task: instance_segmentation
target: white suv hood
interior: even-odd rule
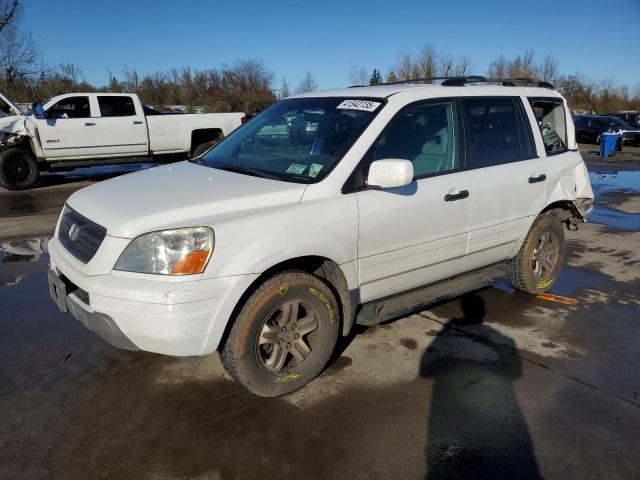
[[[126,175],[89,186],[74,193],[67,202],[72,208],[91,220],[105,227],[108,235],[123,238],[132,238],[143,233],[170,228],[204,225],[214,226],[217,221],[251,211],[282,205],[296,203],[301,199],[307,185],[260,178],[242,174],[224,171],[187,162],[182,162]]]

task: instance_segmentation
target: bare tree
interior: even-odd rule
[[[502,55],[493,61],[489,65],[488,72],[488,76],[492,78],[506,78],[508,69],[508,62],[505,57]]]
[[[351,85],[355,85],[360,86],[368,85],[370,77],[368,72],[365,67],[357,67],[355,66],[350,69],[349,78]]]
[[[247,113],[254,113],[263,109],[276,100],[272,87],[274,80],[274,75],[263,62],[256,60],[244,60],[231,65],[224,65],[221,74],[221,86],[224,92],[224,96],[230,111],[243,111]]]
[[[594,82],[581,75],[575,74],[560,78],[556,85],[574,111],[586,113],[591,113],[597,111],[597,90]]]
[[[1,75],[6,82],[14,81],[16,78],[36,74],[39,70],[38,66],[40,54],[39,50],[33,41],[30,33],[18,31],[14,25],[7,25],[0,32],[0,67],[2,70]]]
[[[412,75],[413,71],[413,60],[409,54],[403,54],[398,61],[393,69],[397,76],[398,80],[406,81],[411,80]]]
[[[138,73],[136,69],[131,70],[125,65],[122,72],[124,77],[123,84],[125,91],[131,93],[137,93],[138,91],[140,80]]]
[[[550,56],[552,55],[546,54],[542,62],[537,66],[536,71],[536,78],[554,84],[558,81],[559,77],[559,68],[558,63]]]
[[[278,93],[278,98],[281,99],[286,98],[291,95],[290,94],[290,87],[287,81],[283,76],[281,79],[281,84],[280,89]]]
[[[420,52],[418,55],[418,62],[421,72],[421,76],[425,78],[429,78],[437,76],[437,54],[434,48],[430,45],[426,45]]]
[[[440,75],[445,77],[450,76],[454,73],[454,60],[451,54],[447,54],[440,56],[438,68]]]
[[[534,62],[534,52],[531,50],[527,50],[523,55],[519,55],[508,64],[508,74],[509,78],[531,78],[535,77],[536,69]]]
[[[0,32],[14,21],[18,14],[19,8],[19,0],[0,0]]]
[[[73,90],[77,89],[78,85],[84,81],[84,77],[80,68],[71,63],[62,63],[57,66],[56,70],[56,74],[63,79],[67,80],[69,86],[69,90]],[[109,71],[110,77],[111,75]]]
[[[471,74],[471,58],[464,56],[457,59],[454,68],[454,76],[465,76]]]
[[[313,91],[318,88],[317,83],[311,72],[308,71],[301,80],[296,89],[296,93],[305,93]]]

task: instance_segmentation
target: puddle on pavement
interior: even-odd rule
[[[46,246],[49,238],[31,238],[27,239],[21,239],[4,241],[0,242],[0,287],[11,287],[15,286],[28,276],[44,271],[48,263],[48,257],[46,253]]]
[[[593,212],[588,218],[589,222],[596,223],[620,229],[633,231],[640,230],[640,214],[636,213],[629,213],[618,210],[600,205],[596,205]]]
[[[612,196],[617,193],[630,194],[640,194],[640,171],[596,171],[589,173],[590,178],[596,199],[596,204],[593,212],[589,217],[590,222],[601,224],[612,227],[625,230],[640,230],[640,214],[624,212],[613,208],[602,205],[599,201]]]
[[[599,171],[590,172],[589,175],[593,189],[597,197],[600,195],[615,191],[628,191],[640,193],[640,171],[607,171],[597,170]]]
[[[611,288],[611,279],[605,275],[598,271],[584,268],[571,267],[565,264],[560,272],[556,281],[549,291],[552,294],[572,297],[576,297],[586,289],[595,290],[606,291]]]

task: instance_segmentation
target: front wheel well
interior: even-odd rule
[[[238,301],[229,318],[222,338],[217,349],[222,349],[234,322],[243,306],[256,289],[268,279],[279,273],[290,270],[306,272],[317,276],[325,281],[336,297],[340,309],[343,335],[347,336],[353,324],[355,305],[345,277],[337,263],[325,257],[317,256],[303,256],[281,262],[267,269],[247,288]]]

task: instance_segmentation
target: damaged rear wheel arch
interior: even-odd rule
[[[560,200],[552,203],[546,206],[540,213],[540,215],[545,214],[552,214],[556,216],[560,222],[564,223],[569,230],[577,230],[577,226],[578,222],[584,222],[586,218],[576,205],[575,201],[567,200]]]

